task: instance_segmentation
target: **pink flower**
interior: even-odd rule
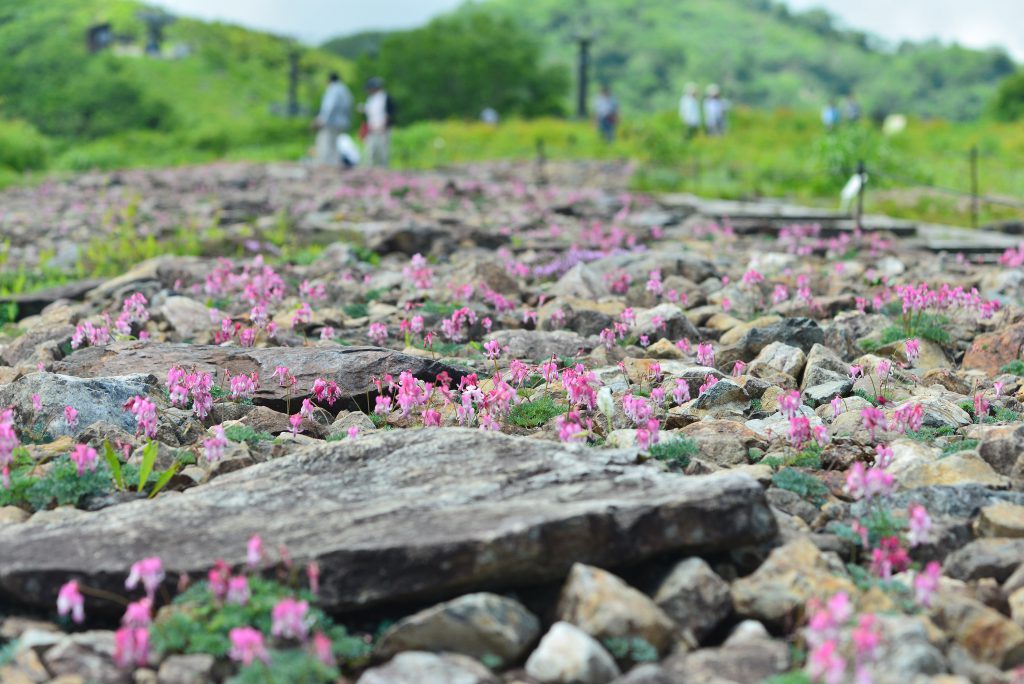
[[[883,380],[889,375],[892,365],[890,361],[883,359],[877,362],[875,369],[876,376]]]
[[[887,427],[886,419],[884,413],[877,407],[872,406],[862,409],[861,414],[865,429],[869,430],[872,441],[875,441],[876,431],[880,429],[884,431]]]
[[[872,551],[872,561],[871,570],[878,577],[887,581],[891,578],[893,572],[901,572],[909,566],[910,560],[906,550],[901,547],[898,538],[893,535],[882,539],[879,546]]]
[[[1001,394],[1004,384],[998,381],[993,381],[993,387],[995,392],[995,396],[998,398]]]
[[[932,521],[925,507],[919,504],[913,504],[909,507],[908,514],[908,522],[909,530],[907,536],[907,540],[910,547],[913,548],[926,542],[932,525]]]
[[[290,598],[285,598],[278,602],[272,610],[272,635],[276,637],[305,641],[308,635],[310,625],[307,617],[308,609],[308,603]]]
[[[314,596],[319,593],[320,575],[320,569],[319,564],[315,561],[311,561],[307,566],[307,576],[309,583],[310,591]]]
[[[789,437],[790,443],[796,448],[802,448],[803,444],[809,440],[811,435],[810,422],[808,417],[804,416],[795,416],[790,418]]]
[[[115,632],[115,647],[113,657],[116,664],[122,668],[132,668],[146,665],[149,659],[149,628],[122,627]]]
[[[152,619],[152,601],[149,597],[144,597],[139,600],[129,604],[122,618],[122,625],[126,627],[137,628],[144,628],[150,626]]]
[[[780,396],[778,400],[781,414],[790,420],[798,415],[801,402],[799,391],[793,390]]]
[[[204,457],[208,463],[213,464],[219,462],[223,456],[224,450],[229,441],[226,436],[224,429],[221,425],[216,425],[210,429],[213,434],[213,436],[203,441]]]
[[[125,583],[126,589],[134,589],[141,582],[148,597],[152,598],[156,590],[165,578],[161,558],[153,556],[138,561],[131,566],[129,576]]]
[[[63,585],[58,592],[57,604],[58,614],[62,616],[66,616],[70,614],[74,622],[79,624],[84,621],[84,598],[80,592],[77,581],[71,580]]]
[[[699,364],[703,366],[714,366],[714,354],[712,346],[710,342],[706,342],[698,344],[697,353],[697,359]]]
[[[941,575],[941,565],[936,561],[931,561],[924,569],[916,575],[913,582],[916,601],[926,608],[930,607],[932,596],[938,588]]]
[[[378,346],[382,346],[388,337],[388,332],[387,327],[382,323],[376,322],[370,324],[368,331],[368,337]]]
[[[327,667],[333,667],[337,664],[333,654],[333,646],[331,640],[323,632],[317,631],[313,636],[313,650],[316,658]]]
[[[37,394],[33,394],[31,398],[34,412],[39,413],[42,409],[42,404],[40,396]]]
[[[675,383],[675,387],[672,393],[673,398],[676,404],[682,404],[691,399],[689,387],[687,381],[682,378],[676,378]]]
[[[859,365],[851,365],[849,368],[849,377],[854,380],[863,375],[863,368]]]
[[[301,413],[297,413],[289,417],[290,428],[289,430],[293,436],[297,436],[302,430],[301,426],[303,421],[303,417]]]
[[[349,439],[354,439],[358,438],[360,432],[358,426],[352,426],[347,430],[347,435]]]
[[[566,414],[557,417],[555,421],[560,440],[564,442],[576,442],[585,441],[587,434],[586,430],[581,423],[579,414],[575,411],[571,411]]]
[[[247,578],[243,575],[231,577],[228,581],[225,599],[227,603],[232,603],[240,605],[245,605],[249,600],[251,596],[250,590]]]
[[[855,660],[862,665],[873,660],[881,643],[881,635],[878,630],[877,618],[870,613],[859,616],[857,624],[851,634],[851,639],[854,648]]]
[[[704,379],[704,383],[698,388],[698,395],[703,394],[716,384],[718,383],[718,378],[711,374],[707,374]]]
[[[74,429],[77,423],[78,411],[71,406],[65,406],[64,413],[67,426],[70,429]]]
[[[228,657],[247,666],[258,660],[269,665],[269,656],[264,645],[263,634],[257,629],[247,626],[230,629],[229,636],[231,647]]]
[[[920,346],[921,344],[919,339],[907,339],[904,344],[904,350],[909,363],[913,365],[920,356]]]
[[[732,371],[732,377],[738,377],[742,375],[747,365],[742,360],[737,360],[734,364]]]
[[[288,367],[282,366],[277,366],[271,376],[278,379],[280,387],[287,387],[296,384],[297,380],[290,372]]]
[[[840,413],[841,413],[842,401],[841,397],[837,395],[831,400],[830,404],[833,411],[833,419],[837,418]]]
[[[86,469],[92,472],[97,468],[98,455],[95,449],[83,444],[77,444],[69,457],[76,464],[79,477],[83,476]]]
[[[487,359],[492,360],[497,360],[501,355],[502,350],[500,343],[496,340],[492,340],[483,344],[483,346]]]
[[[809,655],[807,665],[808,676],[815,682],[824,682],[824,684],[841,684],[845,673],[846,663],[839,651],[837,642],[829,639],[813,649]]]
[[[876,456],[876,466],[883,469],[890,465],[894,456],[892,448],[885,445],[879,444],[875,446]]]
[[[979,393],[975,395],[973,400],[975,417],[980,424],[987,415],[988,415],[990,406],[988,401],[984,398],[983,394]]]
[[[217,599],[224,599],[227,593],[229,580],[231,576],[231,568],[222,560],[219,559],[214,562],[214,566],[208,571],[208,581],[211,591]]]
[[[263,560],[264,554],[262,539],[258,534],[254,534],[249,538],[247,545],[247,565],[251,568],[258,568]]]
[[[158,426],[155,404],[147,398],[140,395],[131,398],[124,404],[124,409],[132,413],[136,420],[137,426],[136,434],[144,434],[150,438],[155,438]]]

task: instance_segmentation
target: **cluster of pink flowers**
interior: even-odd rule
[[[226,370],[225,375],[228,380],[230,396],[232,399],[239,400],[251,399],[260,386],[258,374],[255,370],[250,375],[240,374],[231,376]]]
[[[861,415],[865,429],[869,431],[872,441],[876,440],[876,433],[879,429],[883,431],[887,430],[887,422],[883,411],[876,407],[870,406],[862,409]]]
[[[902,546],[898,537],[890,536],[881,539],[878,546],[872,550],[872,559],[871,570],[878,577],[886,581],[890,580],[893,572],[901,572],[909,567],[910,559],[906,550]]]
[[[171,404],[175,406],[187,406],[191,398],[194,413],[201,420],[208,416],[213,404],[212,389],[213,383],[212,374],[195,370],[187,371],[180,367],[176,366],[169,369],[166,382],[170,398]]]
[[[847,470],[845,491],[856,500],[864,499],[870,500],[876,497],[886,496],[891,492],[894,480],[893,476],[878,466],[867,468],[863,463],[858,461]]]
[[[0,476],[4,489],[10,489],[10,466],[13,461],[13,454],[20,444],[20,442],[14,427],[14,414],[12,409],[6,409],[0,415]]]
[[[204,457],[208,463],[213,464],[218,462],[223,458],[224,450],[229,441],[225,434],[224,428],[220,425],[216,425],[210,429],[213,436],[204,440],[203,445],[203,449]]]
[[[96,326],[89,321],[83,321],[78,323],[71,339],[71,349],[77,349],[82,346],[83,342],[87,342],[89,346],[101,346],[110,343],[110,329],[106,326]]]
[[[85,444],[77,444],[68,457],[76,466],[78,475],[82,476],[86,470],[95,471],[98,460],[98,455],[95,449]]]
[[[919,403],[905,404],[894,410],[892,418],[892,428],[899,433],[916,432],[922,429],[924,417],[924,411],[923,406]]]
[[[460,342],[464,340],[463,328],[474,325],[477,320],[477,316],[475,312],[467,307],[462,307],[451,314],[451,316],[442,320],[441,329],[442,335],[451,342]]]
[[[567,393],[570,403],[577,407],[592,410],[596,404],[596,388],[599,382],[593,371],[589,371],[581,364],[577,363],[575,367],[563,369],[561,376],[562,383]]]
[[[157,432],[157,417],[156,406],[152,401],[145,397],[141,396],[136,396],[129,399],[124,405],[124,409],[132,413],[135,418],[137,426],[136,434],[142,434],[151,439],[155,437]]]
[[[262,255],[258,255],[251,263],[244,266],[239,274],[234,272],[234,265],[229,259],[220,259],[216,268],[207,276],[204,287],[206,294],[217,297],[226,297],[238,294],[251,305],[260,304],[264,305],[280,302],[284,297],[286,288],[283,279],[269,266],[264,264]]]
[[[714,366],[714,353],[712,345],[710,342],[699,343],[697,350],[697,360],[700,365],[710,367]]]
[[[417,253],[413,255],[409,265],[403,268],[403,276],[407,279],[413,282],[416,288],[423,290],[428,289],[432,287],[433,271],[429,266],[425,258],[421,254]]]
[[[314,396],[318,402],[326,402],[329,406],[333,406],[342,395],[340,388],[334,380],[329,381],[319,377],[314,380],[312,387],[312,391]]]
[[[592,428],[592,423],[590,418],[584,420],[580,415],[578,411],[570,411],[567,413],[559,416],[554,420],[561,442],[577,442],[584,441]]]
[[[144,295],[140,292],[136,292],[124,300],[122,310],[115,323],[113,328],[120,334],[126,336],[132,335],[132,324],[142,325],[151,318],[147,308],[148,302]]]
[[[853,628],[849,633],[849,642],[844,649],[843,636],[854,614],[853,607],[846,593],[840,591],[825,603],[813,598],[808,604],[809,620],[804,632],[809,649],[807,672],[813,681],[829,684],[840,684],[845,680],[848,665],[852,665],[853,680],[861,684],[869,684],[872,680],[869,669],[877,657],[881,639],[876,618],[872,613],[859,616]],[[852,662],[848,664],[846,653],[852,649]]]
[[[947,284],[943,284],[937,289],[932,289],[927,283],[921,283],[917,285],[896,285],[895,290],[902,303],[902,309],[904,314],[921,312],[927,310],[947,310],[953,308],[978,312],[982,318],[988,318],[999,309],[999,302],[994,300],[990,301],[982,299],[976,288],[966,291],[961,286],[953,287]]]

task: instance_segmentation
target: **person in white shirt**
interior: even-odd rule
[[[615,131],[618,121],[619,108],[617,100],[612,94],[610,86],[604,84],[596,101],[595,108],[595,113],[599,132],[607,143],[613,142],[615,135]]]
[[[349,128],[353,99],[349,89],[341,81],[338,73],[331,73],[322,100],[320,110],[313,123],[318,132],[316,140],[316,161],[322,164],[336,166],[342,164],[337,145],[337,138]]]
[[[704,122],[706,131],[709,136],[719,136],[724,134],[725,126],[725,104],[720,96],[720,90],[717,85],[713,84],[708,86],[703,104]]]
[[[365,149],[366,147],[365,163],[370,166],[387,167],[389,163],[390,129],[393,122],[393,108],[390,97],[384,89],[382,79],[374,77],[367,82],[368,97],[363,108],[366,124]]]
[[[688,83],[685,88],[679,104],[679,115],[685,127],[687,139],[691,139],[699,132],[701,125],[701,108],[698,96],[698,89],[695,83]]]

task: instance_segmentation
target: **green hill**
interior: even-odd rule
[[[161,57],[145,56],[146,28],[138,13],[147,7],[131,0],[47,0],[43,2],[0,0],[0,143],[14,141],[0,152],[0,169],[39,168],[49,162],[65,168],[109,167],[129,164],[144,157],[151,164],[199,160],[258,146],[308,143],[308,120],[286,119],[274,113],[286,102],[289,50],[299,48],[302,77],[298,99],[308,109],[315,106],[329,70],[350,71],[350,63],[325,51],[297,46],[286,39],[225,24],[203,22],[180,17],[165,27]],[[87,48],[87,28],[109,22],[115,42],[108,48],[93,54]],[[22,122],[4,124],[4,119]]]
[[[757,107],[820,108],[828,98],[853,92],[869,114],[878,116],[893,112],[966,120],[983,114],[1000,81],[1015,70],[1014,62],[1002,51],[978,51],[931,42],[887,47],[865,32],[840,28],[829,14],[818,9],[798,14],[771,0],[530,0],[484,0],[463,6],[456,12],[491,12],[513,17],[544,42],[547,60],[573,68],[576,50],[574,37],[580,30],[593,34],[594,80],[612,83],[627,113],[673,109],[686,82],[721,84],[728,100]],[[349,58],[357,45],[373,50],[380,36],[363,36],[361,41],[329,41],[324,47],[344,47]]]

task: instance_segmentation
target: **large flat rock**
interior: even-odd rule
[[[342,405],[352,401],[366,402],[368,396],[376,391],[372,379],[389,373],[397,378],[402,371],[409,370],[420,380],[432,381],[444,370],[455,380],[460,379],[465,372],[440,362],[378,347],[330,347],[326,346],[250,348],[181,344],[155,344],[136,342],[117,342],[106,346],[81,349],[55,364],[54,372],[79,377],[99,377],[150,373],[162,379],[166,377],[168,369],[176,365],[213,373],[217,382],[222,382],[224,369],[234,375],[258,372],[261,386],[254,398],[256,402],[279,407],[284,406],[289,393],[272,375],[278,366],[287,366],[299,381],[291,390],[292,401],[309,396],[313,382],[318,377],[335,381],[342,391]]]
[[[777,528],[761,487],[748,475],[731,473],[694,477],[664,472],[652,464],[637,464],[633,450],[603,451],[468,429],[442,428],[391,432],[308,448],[289,456],[232,473],[181,493],[117,505],[92,513],[79,512],[0,528],[0,600],[51,609],[60,585],[74,576],[90,586],[121,592],[130,563],[149,555],[162,555],[172,583],[181,571],[200,578],[217,558],[244,564],[247,538],[259,532],[270,549],[284,543],[297,561],[317,560],[322,570],[321,601],[328,610],[342,612],[386,603],[441,599],[474,591],[507,588],[561,579],[575,561],[607,567],[632,564],[664,552],[714,552],[775,538]]]

